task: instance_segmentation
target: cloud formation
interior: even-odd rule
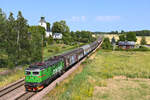
[[[96,19],[96,21],[113,21],[120,20],[120,16],[97,16]]]
[[[81,22],[86,21],[86,16],[72,16],[70,21],[75,22]]]

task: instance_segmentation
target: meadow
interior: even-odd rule
[[[71,45],[73,46],[69,45],[61,44],[56,44],[48,45],[48,46],[44,48],[44,53],[43,51],[44,57],[45,60],[49,58],[50,57],[55,56],[68,51],[76,48],[82,45],[83,45],[85,44],[81,43],[78,45]]]
[[[121,51],[109,51],[99,50],[89,58],[83,63],[80,66],[75,72],[62,82],[54,89],[48,94],[44,97],[44,100],[97,100],[149,100],[150,98],[150,86],[149,88],[150,82],[150,61],[149,63],[150,52],[135,52],[129,51],[131,52]]]
[[[104,36],[109,38],[111,40],[113,36],[114,36],[117,41],[119,39],[118,35],[108,34],[110,35],[104,35]],[[141,36],[137,36],[137,40],[136,44],[140,44],[141,39],[142,37]],[[150,36],[145,36],[147,43],[148,44],[150,44]]]

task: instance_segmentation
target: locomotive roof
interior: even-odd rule
[[[58,57],[59,58],[56,57],[52,57],[54,58],[51,58],[47,60],[43,63],[37,63],[29,66],[26,70],[41,70],[49,67],[50,66],[55,64],[61,61],[62,59]]]

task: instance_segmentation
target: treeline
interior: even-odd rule
[[[9,17],[7,18],[6,19],[6,15],[0,8],[0,67],[4,67],[3,66],[7,67],[12,68],[15,66],[29,63],[34,61],[38,61],[42,58],[40,54],[41,54],[42,36],[42,34],[44,38],[45,33],[45,29],[39,26],[35,26],[31,27],[28,25],[27,21],[23,16],[20,10],[18,13],[17,18],[17,19],[14,18],[13,13],[10,13]]]
[[[51,43],[49,44],[53,43],[53,41],[57,42],[58,43],[62,43],[70,45],[75,44],[79,42],[87,43],[91,42],[95,40],[96,39],[92,37],[92,35],[93,33],[89,31],[75,31],[77,32],[70,31],[70,29],[68,25],[67,26],[66,21],[62,20],[60,21],[54,22],[52,28],[51,27],[52,33],[62,33],[63,37],[62,36],[62,40],[53,40],[51,36],[49,37],[48,41],[52,41],[48,43]],[[49,24],[50,26],[50,23]]]
[[[150,36],[150,30],[146,30],[136,31],[132,31],[126,32],[122,30],[121,32],[116,31],[106,32],[93,32],[96,34],[126,34],[130,32],[132,32],[136,34],[136,36]]]
[[[6,18],[6,14],[0,9],[0,67],[5,67],[12,68],[19,65],[25,64],[29,64],[33,62],[41,61],[43,60],[42,51],[43,47],[50,45],[54,43],[63,43],[68,45],[72,45],[77,43],[79,42],[83,42],[85,43],[94,41],[94,38],[92,37],[92,33],[88,31],[84,31],[70,32],[69,26],[67,26],[66,22],[62,20],[63,21],[55,22],[53,23],[52,30],[53,33],[61,33],[64,35],[63,36],[62,40],[53,40],[53,38],[51,36],[47,38],[46,35],[45,30],[46,29],[40,26],[29,26],[27,22],[27,19],[24,18],[21,12],[19,10],[16,20],[11,11],[10,16],[9,14],[8,18]],[[50,28],[50,24],[51,23],[47,24]]]

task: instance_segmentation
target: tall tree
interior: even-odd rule
[[[147,39],[143,36],[140,42],[141,45],[146,45],[147,44],[146,40]]]
[[[48,22],[46,23],[47,27],[47,30],[45,31],[50,31],[50,23]]]
[[[13,13],[10,13],[9,18],[8,16],[7,27],[7,46],[8,60],[8,66],[9,68],[13,68],[15,65],[16,60],[16,56],[17,52],[16,54],[17,46],[17,40],[16,42],[17,38],[16,23],[14,17],[13,18]]]
[[[63,33],[61,34],[66,33],[70,32],[70,30],[66,23],[66,21],[62,20],[59,22],[54,22],[52,28],[52,32],[55,33]]]
[[[40,26],[31,26],[29,29],[30,34],[31,32],[30,46],[30,52],[31,62],[40,61],[42,61],[43,55],[43,43],[42,45],[43,41],[43,38],[45,34],[45,28],[44,28]]]
[[[6,65],[6,61],[3,59],[6,58],[7,60],[6,48],[7,50],[7,39],[6,30],[7,26],[6,22],[7,22],[5,13],[3,12],[1,8],[0,9],[0,67],[5,66]]]
[[[17,36],[17,52],[18,60],[21,60],[18,62],[27,62],[28,60],[28,58],[27,58],[29,55],[28,51],[29,47],[28,34],[28,26],[27,21],[22,15],[21,11],[19,11],[18,14],[16,22]]]

